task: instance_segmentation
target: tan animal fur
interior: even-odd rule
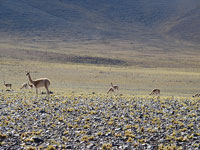
[[[155,89],[149,94],[152,95],[160,95],[160,89]]]
[[[34,85],[34,86],[36,89],[36,93],[38,96],[38,88],[43,87],[46,89],[48,96],[50,94],[49,89],[48,89],[50,85],[50,80],[47,78],[41,78],[34,80],[33,81],[30,75],[30,72],[29,72],[25,75],[28,76],[29,82]]]

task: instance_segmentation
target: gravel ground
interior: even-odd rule
[[[139,97],[128,95],[115,96],[102,94],[78,94],[76,93],[53,95],[47,100],[44,95],[40,95],[37,99],[32,92],[0,92],[0,149],[11,149],[15,150],[22,149],[27,149],[31,150],[38,149],[47,149],[51,150],[56,149],[120,149],[128,150],[137,149],[153,150],[160,149],[185,149],[189,150],[196,149],[200,149],[200,98],[193,98],[153,97],[143,96]]]

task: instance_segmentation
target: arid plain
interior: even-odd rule
[[[2,80],[13,84],[14,90],[19,90],[21,84],[28,81],[27,77],[25,75],[25,71],[31,71],[33,79],[44,77],[48,77],[52,82],[50,87],[52,91],[79,92],[87,91],[88,92],[101,92],[106,93],[109,87],[111,82],[120,86],[120,94],[148,95],[152,89],[157,88],[161,89],[161,95],[182,96],[191,96],[194,94],[199,92],[200,78],[199,70],[200,66],[198,48],[197,44],[192,45],[185,42],[169,44],[164,47],[156,43],[146,44],[137,41],[123,40],[99,40],[79,41],[67,42],[60,40],[48,40],[26,39],[14,38],[12,39],[1,39],[1,59],[0,61],[1,69],[0,73]],[[1,88],[5,89],[2,81]]]
[[[143,150],[200,150],[200,97],[191,97],[200,91],[200,27],[200,2],[196,0],[148,0],[100,0],[75,1],[69,0],[7,0],[0,2],[0,134],[0,149],[53,150],[59,149],[104,150],[112,150],[119,149],[130,150],[134,149]],[[43,80],[32,82],[36,86],[32,89],[20,89],[23,83],[28,83],[27,72],[31,74],[32,79],[47,78]],[[51,83],[49,89],[52,93],[46,97],[45,89],[41,88],[39,95],[36,95],[35,87],[43,85],[47,87],[49,83],[48,78]],[[111,83],[119,86],[119,90],[106,94],[109,88],[112,92]],[[161,95],[149,95],[154,88]],[[12,89],[8,88],[12,85]]]

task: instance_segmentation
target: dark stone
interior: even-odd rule
[[[72,145],[68,145],[67,144],[66,149],[73,149],[73,146]]]
[[[46,111],[45,110],[41,110],[40,113],[46,113]]]
[[[35,143],[43,143],[44,141],[44,140],[38,137],[35,136],[31,138],[33,139]]]

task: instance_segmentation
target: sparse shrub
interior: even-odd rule
[[[86,142],[90,141],[89,140],[89,137],[87,136],[83,136],[81,139],[81,141]]]
[[[85,129],[87,129],[91,127],[89,126],[91,125],[87,124],[82,127]]]
[[[103,150],[110,150],[112,148],[112,144],[103,144],[102,147]]]
[[[3,140],[7,138],[7,135],[3,134],[0,134],[0,139]]]
[[[56,149],[53,145],[49,145],[46,149],[47,150],[56,150]]]
[[[128,142],[132,143],[133,141],[133,140],[130,136],[127,141]]]
[[[102,132],[98,132],[97,134],[98,136],[102,136],[104,134]]]
[[[38,148],[31,146],[27,147],[26,146],[25,150],[36,150]]]

